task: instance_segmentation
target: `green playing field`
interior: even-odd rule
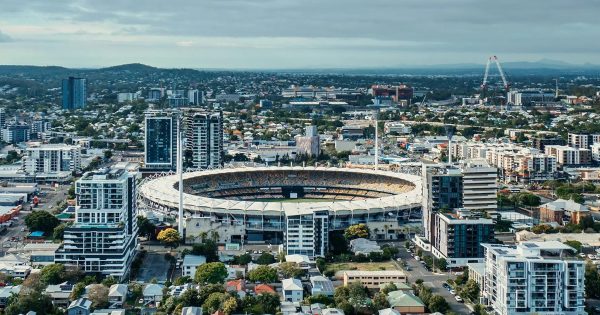
[[[294,199],[284,198],[256,198],[258,199],[254,199],[254,201],[265,202],[276,202],[293,203],[297,203],[316,202],[331,202],[335,201],[334,199],[330,199],[310,198],[298,198]]]

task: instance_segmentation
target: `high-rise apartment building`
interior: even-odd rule
[[[9,143],[16,144],[29,141],[31,133],[30,126],[26,124],[12,124],[3,129],[2,130],[2,141]]]
[[[186,109],[184,113],[186,141],[186,150],[191,151],[191,164],[193,168],[198,169],[217,168],[223,166],[223,116],[221,111],[207,111],[191,109]]]
[[[23,164],[23,168],[25,172],[30,174],[66,172],[67,171],[72,172],[81,171],[81,147],[77,146],[62,144],[43,144],[38,146],[30,146],[25,150],[26,154]]]
[[[56,252],[55,261],[61,264],[79,266],[83,272],[115,277],[122,280],[128,273],[130,266],[134,258],[136,249],[138,228],[136,219],[137,215],[135,187],[135,176],[122,169],[107,169],[96,172],[86,172],[76,183],[75,188],[77,204],[75,221],[73,225],[65,229],[63,246]]]
[[[425,238],[431,243],[433,243],[434,236],[434,214],[441,210],[445,211],[462,207],[462,198],[463,188],[462,175],[460,170],[447,165],[430,165],[424,164],[422,172],[423,182],[423,197],[422,201],[423,227]]]
[[[80,78],[70,77],[67,79],[62,79],[62,108],[68,110],[72,110],[81,108],[85,107],[86,103],[87,96],[86,91],[86,79]]]
[[[585,314],[585,289],[584,285],[585,273],[584,261],[570,257],[571,247],[557,241],[545,242],[524,242],[518,245],[483,244],[486,252],[485,257],[485,269],[482,302],[494,309],[494,314],[504,315],[533,314]]]
[[[4,108],[0,108],[0,129],[4,129],[5,128],[7,124],[6,113],[6,109]]]
[[[285,239],[284,242],[287,255],[295,254],[306,255],[312,258],[317,257],[324,257],[328,251],[329,217],[328,210],[323,211],[317,211],[304,214],[290,214],[286,215],[286,227],[284,235]]]
[[[545,154],[556,157],[556,163],[561,166],[570,165],[587,165],[591,163],[592,159],[592,153],[590,149],[577,147],[563,146],[547,145],[545,148]]]
[[[494,167],[490,167],[485,160],[479,159],[475,159],[473,160],[469,160],[461,167],[463,186],[463,208],[470,210],[483,210],[488,211],[497,209],[497,176],[498,170]]]
[[[144,167],[148,169],[161,170],[176,170],[177,162],[177,135],[178,129],[177,121],[179,118],[179,111],[147,111],[145,118],[145,144]]]

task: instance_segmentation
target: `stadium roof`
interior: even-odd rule
[[[307,214],[320,210],[326,210],[334,212],[367,212],[374,209],[383,210],[393,210],[420,206],[422,198],[421,177],[414,175],[394,172],[347,168],[305,167],[251,167],[245,168],[218,169],[192,172],[183,174],[184,180],[201,176],[216,175],[226,173],[273,171],[277,170],[286,171],[325,171],[374,175],[398,178],[408,182],[415,186],[412,190],[402,193],[384,197],[350,201],[342,200],[331,202],[304,202],[300,203],[253,201],[242,201],[211,198],[184,193],[184,209],[188,212],[217,212],[221,210],[226,210],[231,213],[247,214],[253,212],[261,213],[270,212],[274,214],[283,212],[287,215]],[[178,207],[179,193],[177,187],[178,175],[169,175],[148,181],[140,187],[140,192],[143,197],[155,203],[175,209]]]

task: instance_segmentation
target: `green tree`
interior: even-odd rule
[[[290,262],[282,262],[284,263],[280,263],[278,268],[281,273],[283,278],[297,278],[303,275],[304,271],[296,264],[298,263]]]
[[[115,277],[111,276],[108,276],[110,277],[106,277],[102,282],[102,286],[103,285],[109,288],[113,285],[119,283],[117,279]]]
[[[581,252],[582,247],[582,243],[578,241],[574,240],[568,240],[563,243],[569,246],[574,248],[577,252]]]
[[[278,277],[277,272],[277,270],[271,267],[265,265],[261,265],[254,269],[249,272],[247,276],[248,276],[248,280],[255,282],[258,281],[265,283],[271,283],[277,281]]]
[[[155,236],[156,226],[145,217],[141,216],[137,216],[137,223],[138,227],[139,235],[151,239]]]
[[[219,260],[218,251],[218,247],[216,243],[209,239],[204,239],[202,243],[198,244],[194,244],[192,247],[192,254],[197,255],[201,255],[205,257],[208,262],[218,262]]]
[[[265,293],[261,294],[256,297],[258,304],[262,306],[263,310],[263,314],[275,314],[280,305],[280,301],[279,296],[275,294],[274,294]]]
[[[346,229],[344,233],[344,237],[349,240],[350,240],[358,238],[369,238],[369,233],[370,233],[369,229],[366,224],[362,223],[350,226]]]
[[[79,282],[75,284],[71,293],[70,298],[71,300],[75,300],[81,297],[85,292],[85,290],[86,284],[82,282]]]
[[[377,310],[386,309],[384,308],[389,308],[390,306],[389,302],[387,300],[386,294],[382,293],[384,292],[380,292],[376,294],[375,295],[372,301],[374,309]]]
[[[244,265],[246,265],[252,262],[252,256],[249,254],[246,253],[239,256],[234,257],[234,260],[235,264]]]
[[[211,262],[200,265],[197,269],[195,273],[195,281],[202,284],[205,283],[222,283],[226,279],[227,275],[227,270],[224,264],[220,262]]]
[[[37,290],[32,291],[28,290],[22,290],[19,294],[9,298],[8,305],[5,310],[5,314],[12,315],[25,314],[30,311],[33,311],[40,315],[53,314],[62,314],[54,306],[50,297]]]
[[[449,305],[445,299],[441,296],[437,295],[434,295],[429,299],[428,308],[431,312],[438,312],[444,314],[450,309]]]
[[[473,279],[469,279],[459,290],[459,293],[461,297],[471,300],[473,302],[477,302],[479,298],[479,294],[480,290],[479,285]]]
[[[157,240],[163,243],[168,246],[175,247],[180,241],[181,236],[180,235],[178,231],[172,228],[167,228],[161,231],[160,231],[157,237]]]
[[[70,226],[71,226],[71,223],[61,223],[53,229],[53,238],[56,240],[63,240],[64,234],[65,229]]]
[[[53,232],[54,228],[58,226],[60,222],[55,216],[50,213],[46,211],[38,210],[39,211],[34,211],[29,214],[25,217],[25,223],[30,231],[42,231],[49,234]]]
[[[186,290],[179,298],[179,300],[183,307],[194,306],[198,307],[202,305],[202,302],[199,297],[198,291],[194,290]]]
[[[238,303],[237,299],[233,297],[228,297],[222,304],[222,309],[225,314],[228,315],[232,314],[237,308],[238,307]]]
[[[390,284],[385,285],[381,291],[382,292],[387,295],[387,294],[391,292],[396,291],[398,290],[397,286],[393,283],[388,283]]]
[[[199,302],[203,304],[206,299],[213,293],[218,292],[224,293],[225,289],[223,285],[219,283],[220,284],[214,284],[210,283],[208,284],[200,287],[200,289],[198,294]]]
[[[445,258],[439,258],[434,261],[435,267],[442,271],[445,271],[447,268],[447,262]]]
[[[257,258],[256,263],[262,265],[268,265],[270,264],[275,263],[275,258],[272,254],[265,252],[264,252]]]
[[[204,310],[210,314],[214,313],[215,312],[220,309],[221,309],[222,303],[227,299],[228,295],[224,293],[219,292],[215,292],[215,293],[210,294],[210,296],[206,299],[202,305],[203,310]]]
[[[596,299],[600,298],[600,275],[598,271],[597,266],[590,262],[587,262],[585,269],[585,287],[586,297],[589,299]]]
[[[51,285],[62,283],[64,280],[65,272],[65,268],[63,264],[54,263],[43,267],[40,273],[40,279],[42,283],[49,284],[53,284]]]

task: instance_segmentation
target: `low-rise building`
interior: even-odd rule
[[[113,284],[109,289],[109,293],[108,298],[111,308],[118,308],[123,307],[124,304],[126,300],[128,291],[128,288],[126,284]]]
[[[311,289],[311,295],[315,296],[316,295],[323,295],[333,297],[334,293],[334,289],[332,281],[325,277],[321,276],[312,276],[314,277],[310,277]]]
[[[91,311],[92,302],[86,298],[79,298],[79,299],[72,301],[68,306],[66,314],[69,315],[88,315],[92,312]]]
[[[568,222],[575,224],[579,224],[582,218],[589,215],[589,208],[572,200],[558,199],[539,206],[540,218],[541,222],[555,222],[560,224],[564,224]]]
[[[402,291],[393,291],[388,293],[387,298],[389,304],[391,308],[403,314],[418,314],[425,313],[425,305],[421,299],[410,292]]]
[[[193,278],[195,274],[197,267],[201,265],[206,263],[206,257],[199,255],[189,255],[189,254],[184,257],[182,265],[182,276],[187,276],[191,278]]]
[[[149,284],[144,287],[143,292],[143,298],[145,303],[152,303],[161,302],[163,298],[163,286],[158,284]]]
[[[70,297],[74,287],[72,283],[65,282],[57,285],[48,285],[44,291],[44,293],[50,297],[54,306],[63,308],[67,308],[70,304],[71,300]]]
[[[406,274],[402,271],[398,270],[384,270],[368,271],[348,270],[343,272],[343,281],[344,287],[353,282],[360,282],[366,287],[370,289],[377,289],[380,285],[389,283],[402,282],[406,282],[407,278]]]

